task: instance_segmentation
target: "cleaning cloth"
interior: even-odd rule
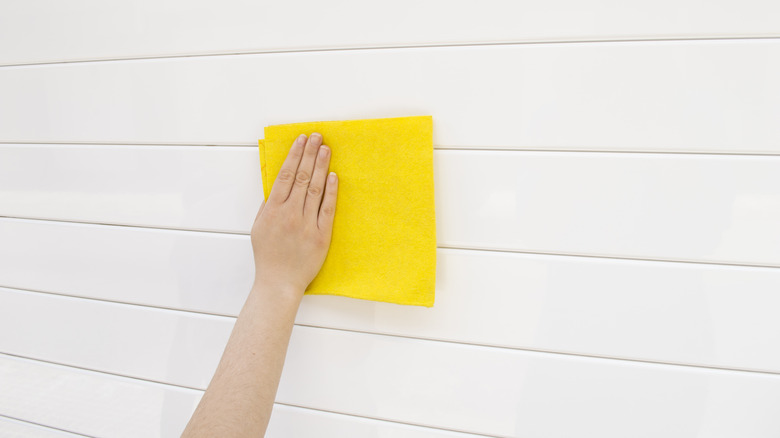
[[[407,305],[433,306],[436,263],[436,236],[433,171],[432,116],[298,123],[265,127],[265,139],[259,142],[264,195],[267,200],[276,177],[294,140],[301,134],[311,135],[314,131],[323,135],[323,143],[332,149],[330,167],[339,177],[339,189],[330,249],[321,271],[306,290],[306,294],[328,294]]]

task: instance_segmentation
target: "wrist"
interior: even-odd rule
[[[256,277],[251,290],[251,295],[265,296],[292,301],[300,302],[304,293],[305,289],[290,283],[275,281],[271,281],[265,278]]]

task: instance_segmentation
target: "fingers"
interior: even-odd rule
[[[284,202],[288,199],[295,180],[297,170],[301,161],[305,148],[307,138],[302,133],[294,142],[285,160],[275,181],[269,197],[269,202],[275,202],[279,203]]]
[[[328,174],[330,158],[330,150],[326,145],[322,145],[319,149],[314,167],[312,178],[307,191],[304,208],[304,214],[316,220],[320,208]]]
[[[338,187],[338,180],[337,175],[332,171],[328,176],[324,192],[324,196],[320,208],[318,219],[318,224],[319,228],[330,232],[332,229],[336,206]]]
[[[312,177],[313,171],[319,148],[322,143],[322,136],[318,133],[312,133],[307,143],[295,177],[288,201],[300,205],[301,211],[303,211],[303,207]]]

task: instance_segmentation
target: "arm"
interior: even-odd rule
[[[260,208],[251,232],[256,270],[254,285],[239,315],[214,376],[182,436],[187,438],[220,436],[231,437],[258,437],[264,434],[269,421],[296,313],[305,289],[320,270],[329,249],[337,192],[337,179],[335,174],[328,175],[330,149],[321,145],[322,137],[315,133],[308,140],[303,134],[295,141],[282,167],[267,201]]]

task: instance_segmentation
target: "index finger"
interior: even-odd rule
[[[303,155],[304,148],[307,139],[306,135],[301,134],[294,142],[276,178],[268,200],[270,202],[281,203],[286,201],[290,194],[299,164]]]

